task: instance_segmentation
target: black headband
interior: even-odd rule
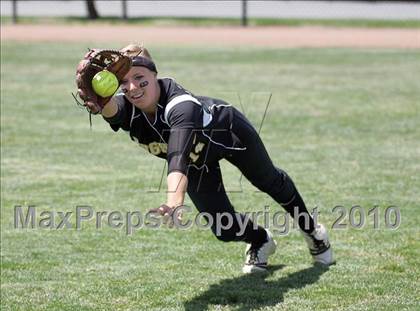
[[[132,66],[140,66],[148,68],[148,69],[157,73],[156,65],[155,65],[153,61],[148,58],[140,56],[135,56],[137,57],[132,58]]]

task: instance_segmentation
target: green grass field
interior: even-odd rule
[[[295,229],[286,236],[277,235],[278,251],[273,257],[271,273],[264,276],[245,276],[241,274],[244,244],[218,242],[208,230],[141,229],[128,237],[123,229],[104,228],[96,230],[94,221],[84,223],[81,230],[72,229],[15,229],[13,211],[15,205],[35,205],[38,211],[74,212],[77,205],[89,205],[96,211],[145,211],[165,201],[165,191],[149,191],[158,189],[164,162],[148,154],[131,141],[125,133],[114,134],[100,117],[93,117],[93,129],[89,130],[88,114],[75,105],[70,94],[74,89],[75,66],[89,45],[83,44],[30,44],[2,42],[1,53],[1,310],[355,310],[419,310],[420,244],[419,222],[420,143],[420,51],[411,50],[210,48],[179,48],[156,46],[150,48],[162,76],[171,76],[196,94],[222,97],[243,110],[258,127],[270,93],[272,97],[261,134],[274,161],[294,178],[310,209],[317,205],[321,213],[319,220],[330,228],[339,215],[332,212],[333,207],[360,205],[366,212],[377,204],[380,210],[379,229],[373,229],[373,217],[368,215],[363,229],[329,230],[338,263],[328,269],[313,267],[302,237]],[[239,171],[223,162],[225,184],[238,211],[262,211],[267,205],[272,213],[281,209],[265,195],[257,192],[245,181],[239,183]],[[401,223],[397,230],[385,228],[384,211],[390,205],[400,207]]]

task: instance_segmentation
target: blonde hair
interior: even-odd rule
[[[133,58],[137,56],[141,56],[149,59],[152,60],[152,58],[150,54],[147,49],[142,45],[144,44],[136,44],[132,43],[119,50],[123,53],[123,54],[132,58]]]

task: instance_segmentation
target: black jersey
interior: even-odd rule
[[[244,149],[239,140],[231,130],[234,107],[221,100],[202,96],[195,96],[186,90],[169,77],[158,80],[161,91],[155,114],[154,120],[149,120],[145,113],[128,101],[124,95],[116,95],[118,106],[118,111],[116,115],[110,118],[105,118],[115,132],[121,129],[129,133],[131,139],[152,154],[168,160],[168,172],[179,171],[185,174],[189,165],[193,165],[199,168],[203,167],[207,164],[219,160],[232,150],[240,150]]]

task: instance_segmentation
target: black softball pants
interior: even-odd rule
[[[232,132],[239,138],[246,150],[233,151],[224,158],[238,168],[242,173],[257,189],[268,194],[288,212],[294,217],[298,217],[299,227],[304,231],[309,233],[314,230],[314,223],[312,218],[309,214],[304,203],[291,178],[282,170],[276,167],[272,162],[256,130],[241,112],[233,107]],[[188,194],[199,212],[208,213],[213,219],[211,229],[218,239],[226,242],[231,241],[242,241],[256,245],[260,245],[266,241],[266,232],[262,227],[254,225],[250,219],[246,220],[245,215],[236,212],[227,195],[224,187],[219,162],[208,165],[208,170],[190,167],[188,171]],[[221,226],[217,229],[216,222],[218,212]],[[228,213],[233,217],[220,217],[221,213]],[[220,227],[229,227],[220,231]]]

